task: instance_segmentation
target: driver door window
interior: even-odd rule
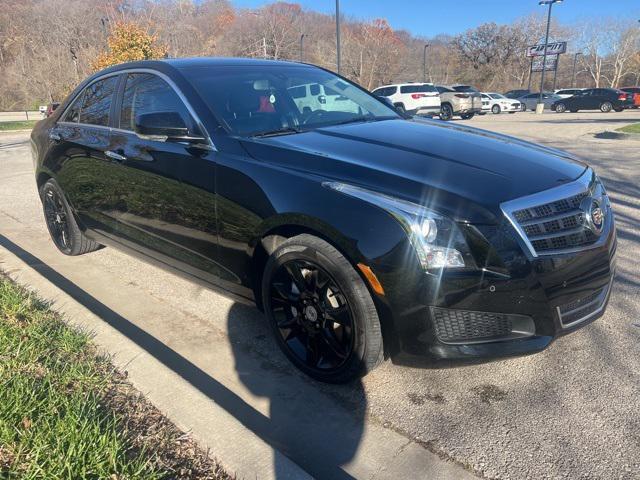
[[[125,87],[123,94],[120,116],[119,128],[124,130],[135,131],[136,119],[141,115],[156,113],[177,113],[189,129],[190,133],[196,134],[198,130],[193,119],[188,110],[178,95],[168,83],[156,75],[144,73],[133,73],[127,75]]]

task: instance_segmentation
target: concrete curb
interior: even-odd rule
[[[115,366],[128,373],[129,380],[157,407],[182,430],[190,432],[200,445],[211,450],[215,457],[228,472],[247,479],[308,479],[312,478],[297,465],[281,453],[270,446],[238,421],[221,406],[214,403],[186,381],[167,368],[137,344],[121,333],[105,324],[103,320],[46,279],[40,272],[44,264],[31,264],[7,252],[4,248],[0,250],[0,267],[11,279],[35,292],[38,296],[52,303],[50,308],[63,314],[70,323],[92,333],[94,342],[111,355]],[[185,403],[190,405],[187,412],[182,407]],[[274,472],[274,465],[278,465],[278,471]],[[199,416],[198,412],[207,412]]]

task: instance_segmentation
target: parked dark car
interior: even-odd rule
[[[364,89],[328,71],[303,64],[256,60],[199,58],[127,63],[98,72],[83,82],[52,116],[35,125],[31,139],[36,178],[48,228],[56,247],[66,255],[80,255],[111,245],[245,302],[254,303],[265,312],[280,347],[296,366],[317,379],[336,383],[367,373],[387,357],[398,363],[418,365],[438,359],[457,360],[527,354],[545,349],[553,340],[601,316],[607,304],[614,271],[616,243],[614,220],[606,190],[591,167],[567,153],[481,130],[421,118],[405,119]],[[302,85],[320,86],[335,97],[319,103],[296,93]]]
[[[626,87],[619,89],[622,91],[627,93],[632,94],[633,102],[633,108],[640,108],[640,86],[635,86],[637,87]]]
[[[528,89],[514,89],[516,90],[511,90],[503,94],[508,98],[515,99],[518,99],[532,92]]]
[[[632,94],[627,93],[620,90],[609,88],[596,88],[594,89],[587,89],[577,93],[571,97],[562,99],[555,102],[551,105],[551,109],[559,113],[568,111],[576,113],[580,110],[599,110],[605,113],[612,111],[620,112],[627,108],[631,108],[633,104]]]

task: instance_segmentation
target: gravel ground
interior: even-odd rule
[[[460,123],[505,133],[568,150],[588,160],[604,179],[614,205],[619,231],[618,274],[607,314],[598,321],[554,343],[547,351],[532,356],[452,369],[413,369],[386,363],[367,377],[359,388],[316,386],[317,390],[350,407],[356,415],[365,408],[369,421],[379,422],[423,443],[427,448],[464,465],[481,477],[511,479],[540,478],[640,478],[640,319],[640,268],[638,262],[640,239],[640,140],[596,140],[592,134],[640,120],[640,112],[617,113],[544,114],[488,115]],[[165,304],[227,333],[228,310],[236,309],[250,333],[234,339],[264,359],[265,367],[289,368],[268,336],[258,313],[235,305],[222,297],[148,265],[135,261],[110,248],[93,254],[96,267],[122,275],[123,282],[142,286]],[[0,199],[0,210],[41,229],[42,215],[31,191],[28,201]],[[31,161],[26,146],[15,149],[21,167]],[[2,146],[25,137],[0,135],[0,153]],[[1,190],[12,174],[0,164]],[[15,191],[18,198],[24,190]]]

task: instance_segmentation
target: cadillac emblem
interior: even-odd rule
[[[583,211],[584,221],[584,225],[592,231],[597,236],[601,235],[603,231],[605,223],[605,211],[601,205],[601,200],[590,197],[586,197],[581,204],[581,210]]]

